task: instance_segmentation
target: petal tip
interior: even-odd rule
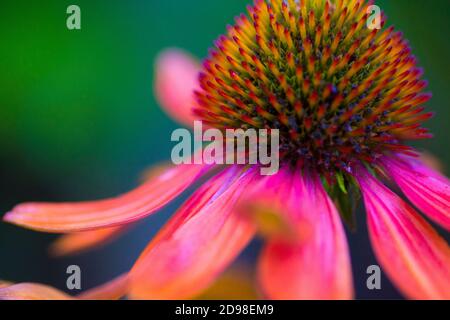
[[[16,213],[15,215],[14,211],[9,211],[11,212],[7,212],[3,217],[2,220],[5,222],[10,223],[14,223],[14,222],[16,219]]]
[[[191,127],[195,118],[192,109],[195,103],[194,91],[199,87],[198,76],[200,69],[196,59],[181,49],[171,48],[163,51],[156,57],[156,70],[155,93],[160,104],[163,108],[172,118],[180,123]]]

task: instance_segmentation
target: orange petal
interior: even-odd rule
[[[307,178],[297,174],[294,178],[290,193],[279,193],[278,197],[283,200],[284,208],[284,214],[290,217],[299,232],[304,232],[298,236],[298,241],[290,241],[286,238],[279,237],[270,240],[263,251],[260,260],[258,273],[263,292],[272,299],[352,299],[353,293],[351,267],[349,252],[344,230],[338,213],[332,201],[328,196],[318,177]]]
[[[117,300],[124,296],[128,291],[128,275],[125,274],[105,284],[85,292],[76,297],[73,297],[66,294],[59,290],[49,286],[41,284],[30,283],[12,284],[5,282],[0,282],[0,300],[70,300],[74,299],[85,300]]]
[[[195,119],[191,109],[196,105],[194,93],[199,87],[198,76],[200,70],[200,66],[195,60],[185,53],[179,50],[172,49],[161,53],[157,60],[156,66],[157,68],[155,88],[155,92],[160,104],[171,117],[180,123],[191,128]]]
[[[40,284],[28,283],[23,283],[21,284],[17,284],[4,287],[0,287],[0,300],[68,300],[72,299],[70,296],[52,287]]]
[[[0,280],[0,288],[1,288],[13,285],[13,283],[6,281],[4,281]]]
[[[255,231],[253,225],[233,211],[236,203],[254,177],[254,171],[242,173],[240,168],[231,167],[208,182],[189,199],[150,244],[138,260],[130,273],[131,279],[131,297],[142,299],[185,299],[194,297],[206,289],[247,244],[253,236]]]
[[[129,228],[127,224],[126,226],[115,227],[82,232],[75,233],[64,235],[55,241],[50,247],[51,254],[55,256],[66,256],[81,253],[87,250],[90,250],[105,244],[111,241],[127,230]]]
[[[124,274],[109,282],[105,284],[87,291],[77,296],[78,299],[83,300],[117,300],[121,298],[127,294],[129,290],[129,279],[128,274]]]
[[[392,280],[408,298],[417,299],[450,299],[450,247],[435,231],[432,227],[401,199],[378,181],[364,169],[360,169],[357,176],[363,194],[368,216],[368,224],[372,243],[379,261]]]
[[[18,205],[10,212],[5,215],[4,220],[8,222],[39,231],[59,233],[69,233],[117,226],[130,223],[143,218],[153,213],[168,203],[184,191],[198,178],[208,170],[209,166],[197,165],[178,165],[170,169],[148,181],[138,188],[124,195],[112,199],[75,203],[30,203]]]

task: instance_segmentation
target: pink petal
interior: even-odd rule
[[[389,174],[395,181],[413,204],[435,221],[440,224],[448,230],[450,230],[450,181],[444,176],[428,167],[417,159],[408,158],[404,157],[399,159],[385,157],[382,161]]]
[[[247,244],[253,236],[255,231],[253,225],[234,211],[236,203],[254,177],[253,170],[242,174],[240,168],[232,167],[211,180],[193,195],[148,246],[136,263],[131,272],[131,297],[142,299],[185,299],[194,297],[208,287],[212,282],[240,252]]]
[[[263,251],[259,265],[259,278],[264,293],[271,299],[351,299],[353,295],[351,267],[349,252],[344,230],[338,213],[333,203],[324,189],[318,177],[308,178],[296,173],[291,186],[291,192],[276,192],[284,207],[284,211],[292,220],[300,234],[297,241],[288,241],[287,239],[277,238],[270,240]]]
[[[5,221],[39,231],[59,233],[69,233],[117,226],[130,223],[143,218],[153,213],[171,201],[179,195],[208,170],[210,166],[196,165],[178,165],[154,177],[136,189],[119,197],[105,200],[74,203],[30,203],[18,205],[3,217]]]
[[[28,283],[22,283],[8,286],[0,287],[0,300],[71,300],[72,298],[68,295],[52,287],[40,284]]]
[[[157,60],[156,66],[157,68],[155,88],[156,94],[160,104],[171,117],[180,123],[188,127],[192,127],[195,119],[191,109],[196,105],[194,93],[199,87],[198,76],[200,67],[196,61],[188,55],[180,50],[172,49],[161,53]]]
[[[372,243],[378,259],[392,280],[407,297],[415,299],[450,299],[450,249],[448,245],[423,218],[396,195],[384,186],[365,170],[361,168],[357,174],[357,178],[361,186],[368,215],[368,224]]]

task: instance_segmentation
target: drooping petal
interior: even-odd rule
[[[47,285],[32,283],[27,283],[13,284],[6,282],[0,282],[0,300],[72,300],[76,299],[81,300],[116,300],[126,295],[128,291],[128,274],[124,274],[109,282],[100,286],[96,287],[81,294],[76,297],[73,297],[59,290]]]
[[[239,211],[246,215],[256,225],[259,236],[266,238],[275,238],[280,237],[286,240],[293,241],[303,237],[305,232],[299,232],[297,222],[294,223],[292,217],[296,215],[295,207],[292,203],[293,198],[288,195],[291,195],[293,174],[290,170],[286,170],[286,168],[282,168],[279,172],[271,176],[265,176],[252,183],[252,188],[246,191],[243,199],[240,204]],[[307,227],[307,221],[299,226],[306,231]]]
[[[68,234],[62,236],[50,245],[50,253],[55,256],[64,256],[76,254],[84,252],[84,251],[93,249],[105,244],[117,237],[128,229],[128,225],[124,226],[114,227]]]
[[[119,226],[120,227],[103,228],[90,231],[86,231],[67,234],[62,236],[51,244],[49,250],[51,254],[58,257],[83,253],[83,252],[94,249],[107,244],[127,231],[130,227],[129,225]],[[154,166],[144,171],[140,180],[144,183],[153,180],[166,171],[170,169],[171,165],[167,163],[156,166]]]
[[[368,225],[373,246],[379,261],[392,280],[407,297],[415,299],[450,299],[450,249],[448,245],[424,219],[400,198],[388,189],[364,169],[360,168],[356,176],[361,187],[368,216]]]
[[[131,272],[131,297],[142,299],[186,299],[196,296],[209,286],[214,280],[240,252],[247,244],[253,236],[255,231],[253,225],[233,210],[237,202],[254,177],[254,171],[250,170],[243,173],[241,168],[231,167],[208,182],[191,197],[148,246],[136,263]]]
[[[68,233],[91,230],[127,224],[143,218],[153,213],[171,201],[189,187],[192,183],[210,168],[205,165],[177,165],[151,179],[136,189],[119,197],[105,200],[74,203],[28,203],[19,205],[3,217],[5,221],[39,231],[59,233]]]
[[[188,127],[192,127],[195,119],[192,110],[196,103],[194,95],[194,91],[199,88],[198,76],[200,67],[196,61],[188,55],[180,50],[172,49],[161,53],[157,60],[156,66],[157,70],[156,75],[155,92],[160,104],[170,116],[180,123]]]
[[[56,289],[46,285],[30,283],[23,283],[21,284],[16,284],[4,287],[0,287],[0,300],[71,300],[72,298],[68,295]]]
[[[277,237],[269,240],[262,253],[259,265],[259,278],[264,293],[271,299],[351,299],[353,295],[352,277],[348,246],[340,217],[332,201],[326,193],[318,177],[305,177],[296,172],[289,192],[276,192],[277,202],[283,205],[283,214],[287,215],[300,234],[294,241],[285,238]]]
[[[96,287],[81,294],[77,296],[77,299],[84,300],[117,300],[123,297],[128,293],[129,287],[129,279],[128,274],[124,274],[109,282],[100,286]]]
[[[0,288],[1,288],[13,285],[13,283],[6,281],[0,280]]]
[[[382,161],[389,174],[395,181],[413,204],[435,221],[440,224],[448,230],[450,230],[450,183],[449,179],[425,165],[417,159],[403,157],[395,160],[393,157],[385,157]]]

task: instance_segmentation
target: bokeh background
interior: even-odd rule
[[[118,194],[135,186],[141,173],[151,165],[169,159],[171,149],[170,134],[177,126],[158,107],[153,94],[154,60],[160,50],[169,47],[184,48],[200,58],[205,56],[208,48],[237,14],[243,12],[249,0],[189,0],[158,0],[138,1],[98,0],[49,1],[1,0],[0,8],[0,210],[2,214],[19,202],[34,200],[58,201],[95,199]],[[129,269],[145,245],[186,196],[147,220],[110,245],[87,254],[61,259],[50,258],[46,249],[55,236],[37,233],[0,223],[0,278],[18,282],[28,281],[48,283],[65,291],[67,265],[78,264],[82,270],[82,286],[86,289],[103,282]],[[425,71],[434,97],[428,106],[438,114],[427,124],[436,135],[435,139],[417,144],[440,158],[445,167],[450,163],[449,135],[450,131],[450,44],[447,37],[450,32],[450,2],[446,0],[423,1],[419,0],[379,1],[378,3],[389,17],[389,22],[404,32]],[[376,262],[368,241],[363,210],[359,211],[357,233],[349,233],[357,298],[402,298],[385,277],[380,291],[369,291],[366,287],[366,268]],[[82,31],[71,31],[66,28],[66,8],[71,4],[79,4],[82,14]],[[242,256],[241,261],[251,264],[257,255],[258,243],[254,243]]]

